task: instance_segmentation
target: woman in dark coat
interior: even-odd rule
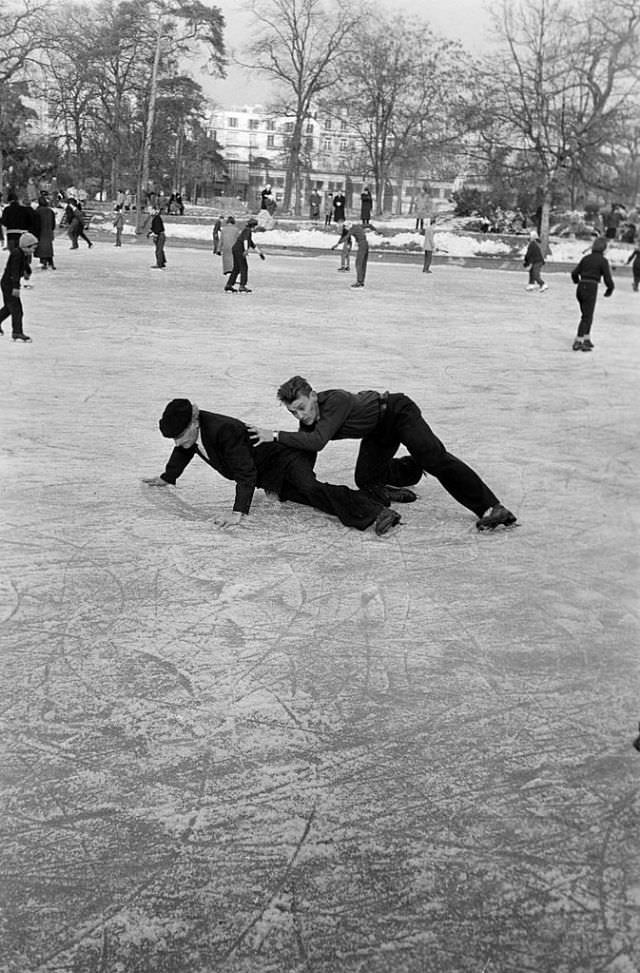
[[[54,241],[56,221],[55,214],[46,197],[41,195],[36,213],[38,221],[38,245],[35,254],[40,261],[42,269],[45,270],[49,267],[55,270],[53,241]]]
[[[370,225],[370,218],[372,210],[372,196],[369,187],[365,186],[361,194],[361,223],[366,226]]]

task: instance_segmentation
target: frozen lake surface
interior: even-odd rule
[[[632,293],[629,271],[617,273],[614,298],[598,301],[591,354],[571,352],[578,309],[568,274],[549,274],[546,294],[525,293],[526,274],[437,266],[429,277],[414,264],[370,262],[365,290],[350,290],[352,275],[336,273],[340,256],[250,258],[250,295],[225,295],[219,259],[202,250],[167,246],[168,270],[151,270],[153,248],[127,241],[120,251],[105,241],[71,254],[63,237],[57,241],[57,272],[34,270],[34,287],[23,294],[30,346],[0,338],[2,393],[3,568],[0,579],[3,756],[1,973],[635,973],[640,965],[639,755],[631,746],[640,716],[638,642],[638,379],[640,295]],[[401,508],[404,523],[386,538],[350,530],[320,512],[256,495],[249,520],[230,532],[216,530],[211,517],[231,509],[234,486],[194,461],[174,489],[150,490],[139,478],[162,472],[171,447],[156,428],[166,401],[176,396],[272,428],[296,428],[274,396],[278,384],[298,372],[317,388],[388,389],[412,395],[448,448],[472,465],[519,518],[519,528],[480,535],[472,517],[431,478],[420,482],[418,502]],[[321,478],[351,484],[357,443],[343,441],[327,445],[316,466]]]

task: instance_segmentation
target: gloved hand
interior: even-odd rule
[[[609,297],[612,295],[613,291],[612,289],[607,289],[604,294],[604,297]]]
[[[262,252],[260,252],[260,258],[261,260],[265,260],[266,258],[264,253]]]

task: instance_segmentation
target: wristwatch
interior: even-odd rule
[[[278,431],[274,430],[272,434],[272,437],[274,442],[278,442]]]

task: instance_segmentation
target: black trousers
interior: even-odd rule
[[[393,393],[388,396],[386,409],[375,430],[362,439],[355,470],[355,481],[358,488],[365,489],[382,485],[409,485],[416,482],[422,471],[434,476],[454,499],[480,517],[498,502],[498,498],[472,469],[454,455],[450,454],[425,421],[418,406],[407,396],[401,393]],[[397,460],[393,458],[400,445],[404,445],[410,455]]]
[[[228,280],[226,287],[230,289],[234,286],[239,275],[240,279],[240,286],[246,286],[248,279],[248,263],[244,252],[239,252],[232,249],[233,257],[233,268]]]
[[[343,486],[318,481],[313,469],[317,454],[299,451],[299,456],[293,462],[289,462],[279,496],[282,501],[289,501],[310,506],[336,517],[346,526],[363,531],[375,521],[383,506],[359,491]]]
[[[12,322],[12,335],[21,335],[23,332],[23,308],[20,297],[12,295],[12,288],[2,285],[2,294],[4,305],[0,311],[0,324],[5,320],[10,317]]]
[[[355,263],[356,267],[356,272],[357,282],[364,285],[366,274],[369,251],[368,244],[366,248],[361,246],[357,250]]]
[[[584,337],[589,335],[591,329],[597,297],[598,285],[596,281],[585,280],[578,283],[576,291],[576,298],[579,304],[581,312],[581,317],[578,328],[578,337]]]

